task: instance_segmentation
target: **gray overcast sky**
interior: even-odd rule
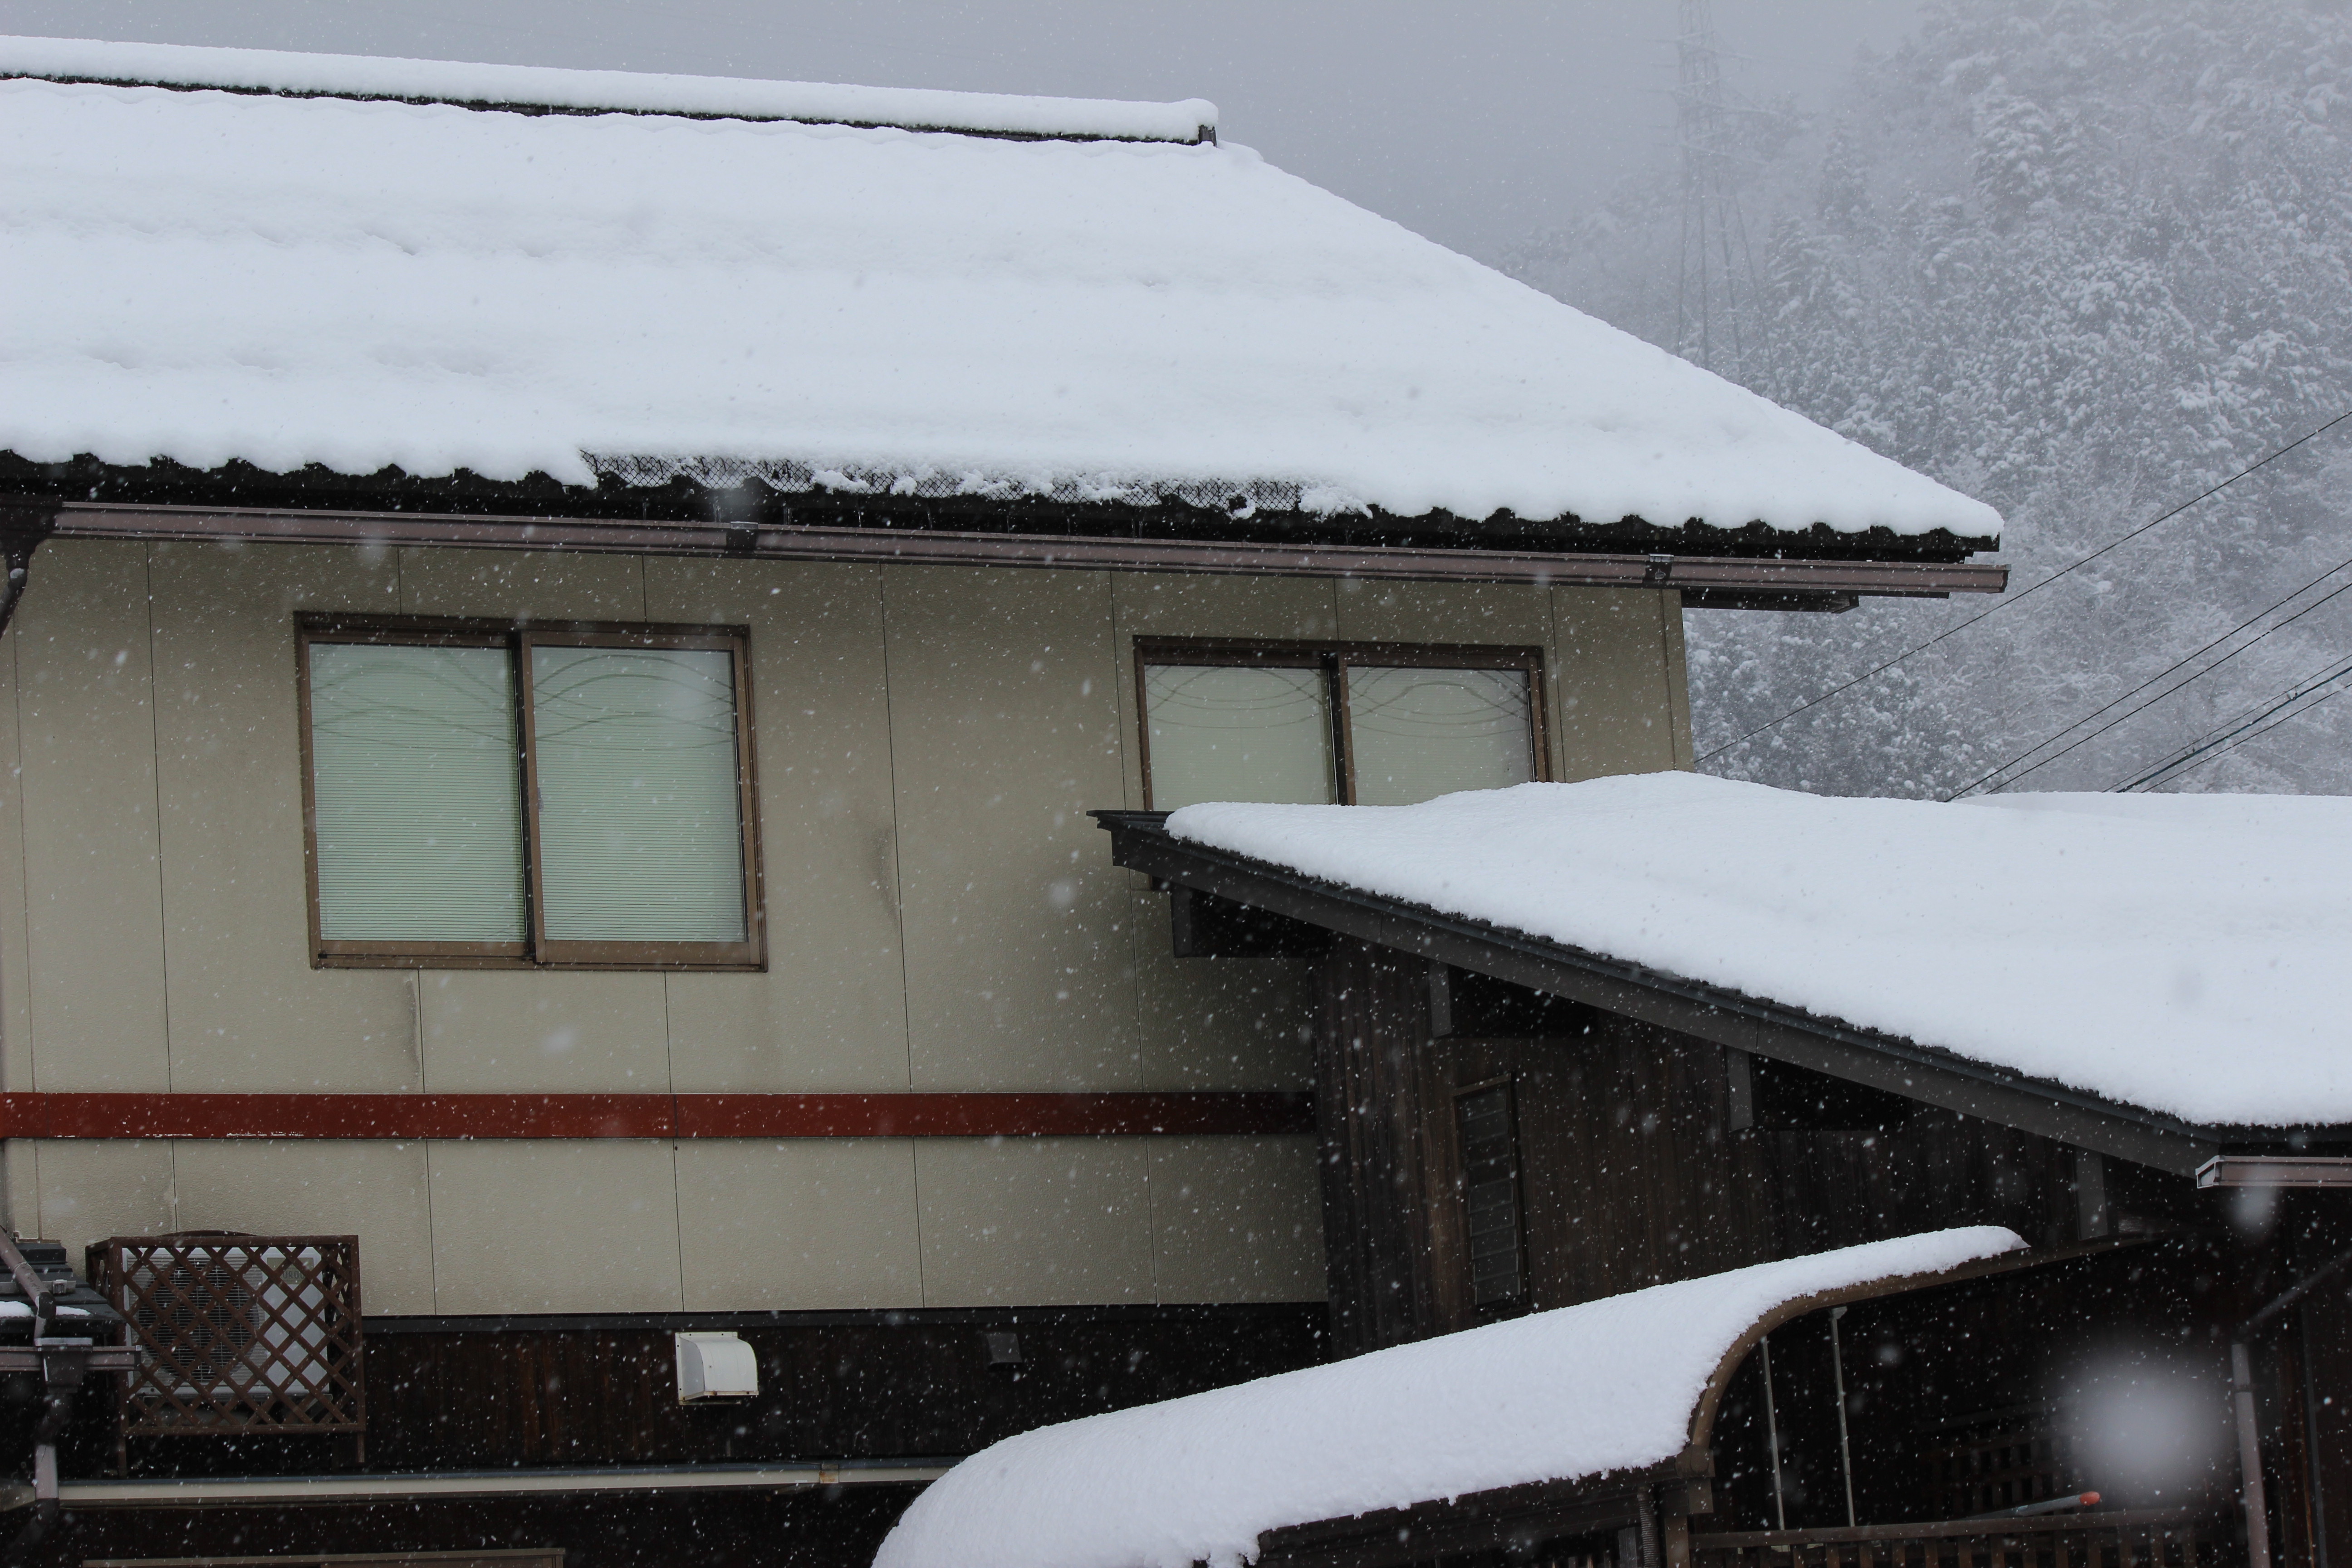
[[[1255,146],[1275,163],[1454,247],[1482,256],[1567,217],[1667,141],[1675,0],[1456,0],[1447,6],[1395,0],[1192,0],[1182,5],[1118,0],[863,0],[857,5],[749,0],[0,0],[0,32],[1068,95],[1216,100],[1225,138]],[[1735,84],[1753,99],[1788,92],[1817,103],[1861,44],[1891,48],[1916,17],[1916,0],[1720,0],[1715,11]]]

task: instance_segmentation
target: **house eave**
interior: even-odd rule
[[[2186,1178],[2219,1154],[2293,1149],[2315,1153],[2352,1151],[2352,1127],[2255,1128],[2200,1124],[1978,1061],[1909,1039],[1860,1028],[1787,1005],[1400,900],[1318,880],[1286,868],[1175,838],[1165,832],[1165,813],[1105,811],[1092,813],[1111,836],[1114,863],[1159,879],[1335,932],[1472,971],[1700,1038]]]
[[[1927,596],[2001,591],[2007,567],[1965,563],[1757,558],[1558,550],[1489,549],[1024,532],[750,520],[686,521],[278,508],[238,508],[65,501],[23,508],[50,511],[52,537],[459,547],[739,557],[779,560],[940,563],[1219,574],[1278,575],[1681,590],[1703,605],[1717,597],[1744,607],[1801,608],[1866,595]]]

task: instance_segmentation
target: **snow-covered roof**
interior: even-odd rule
[[[129,85],[203,86],[240,91],[600,112],[625,112],[933,130],[1000,135],[1191,142],[1215,137],[1216,106],[1199,99],[1166,103],[1034,97],[685,75],[572,69],[435,60],[0,36],[0,75]]]
[[[1311,878],[1496,926],[1811,1013],[2201,1126],[2288,1127],[2352,1123],[2352,798],[2015,794],[1951,803],[1820,797],[1678,772],[1455,795],[1406,808],[1201,805],[1171,815],[1169,835],[1292,868]]]
[[[0,348],[0,447],[31,459],[328,468],[640,480],[767,479],[778,487],[1149,502],[1168,495],[1267,508],[1557,518],[1993,535],[2000,520],[1987,507],[1227,145],[1004,138],[655,113],[516,113],[390,100],[479,95],[719,113],[779,113],[843,89],[447,65],[0,39],[0,284],[15,307]],[[1005,108],[1013,100],[888,94],[809,111],[946,123],[1145,129],[1193,106]],[[40,76],[151,78],[355,95],[294,97],[40,80]]]
[[[1947,1230],[1773,1262],[1544,1312],[1151,1405],[1050,1426],[1004,1440],[958,1464],[916,1500],[878,1551],[874,1568],[1234,1568],[1255,1556],[1261,1532],[1533,1482],[1572,1481],[1646,1468],[1675,1458],[1694,1438],[1693,1419],[1719,1365],[1776,1308],[1872,1281],[1916,1281],[2024,1247],[2014,1232],[1989,1226]]]

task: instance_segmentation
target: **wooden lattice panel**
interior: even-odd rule
[[[191,1233],[161,1237],[112,1237],[89,1248],[89,1277],[129,1323],[139,1367],[123,1381],[121,1431],[126,1436],[314,1432],[361,1434],[365,1426],[361,1285],[356,1237],[259,1237],[221,1233]]]
[[[2069,1442],[2045,1426],[2030,1425],[1969,1434],[1946,1441],[1927,1453],[1932,1509],[1942,1518],[1961,1518],[2038,1502],[2081,1490],[2084,1483],[2073,1461]]]

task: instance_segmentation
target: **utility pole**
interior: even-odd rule
[[[1737,118],[1742,111],[1725,89],[1710,0],[1680,0],[1677,52],[1676,123],[1681,181],[1681,226],[1675,348],[1682,356],[1734,379],[1740,379],[1748,358],[1759,349],[1762,322],[1753,266],[1738,196]]]

